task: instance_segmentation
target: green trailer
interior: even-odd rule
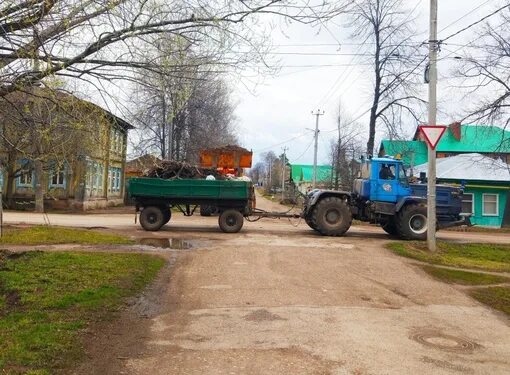
[[[155,178],[135,178],[128,181],[128,188],[129,196],[135,201],[136,211],[140,213],[140,223],[145,230],[152,231],[157,231],[171,219],[172,208],[176,208],[186,216],[193,216],[198,206],[216,206],[219,213],[219,226],[224,232],[231,233],[239,232],[243,225],[243,218],[250,215],[255,208],[255,193],[251,182],[245,181],[192,179],[170,180]]]

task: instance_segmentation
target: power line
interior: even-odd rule
[[[355,55],[364,56],[371,56],[374,54],[368,53],[360,54],[345,52],[264,52],[264,54],[271,55],[287,55],[310,56],[351,56]],[[236,52],[232,52],[230,53],[239,54],[251,54],[254,52],[246,51],[238,51]]]
[[[261,152],[265,151],[270,150],[276,147],[287,143],[299,138],[303,137],[307,133],[303,133],[299,135],[286,140],[276,144],[260,149],[256,150],[253,151],[255,152]]]
[[[298,156],[298,157],[293,159],[293,162],[295,162],[299,160],[307,153],[311,146],[314,142],[314,138],[312,138],[310,142],[303,152],[303,153]]]
[[[448,36],[439,41],[441,43],[456,36],[465,31],[475,26],[493,16],[506,9],[510,7],[510,3],[506,5],[497,9],[491,13],[472,23],[467,26]]]
[[[477,48],[479,47],[473,46],[471,44],[483,38],[485,35],[482,34],[465,44],[457,44],[458,48],[453,51],[448,51],[451,52],[447,55],[443,57],[438,59],[438,61],[441,61],[449,58],[453,55],[458,53],[461,49],[468,47],[473,48]],[[496,28],[496,29],[506,24],[506,20],[499,24]],[[447,43],[445,44],[455,46],[454,44]],[[485,47],[480,47],[480,48],[484,48]]]
[[[328,97],[333,94],[339,82],[341,82],[343,78],[349,74],[353,70],[352,67],[358,65],[353,63],[355,62],[356,56],[353,56],[349,62],[350,65],[351,63],[351,69],[347,69],[342,72],[338,77],[333,84],[328,90],[325,95],[321,98],[317,106],[321,106]],[[356,53],[362,50],[363,45],[361,44],[356,51]]]
[[[322,98],[319,102],[319,106],[320,105],[329,103],[330,100],[336,90],[339,90],[343,83],[342,79],[346,76],[347,77],[353,70],[352,66],[351,69],[344,70],[341,74]],[[370,43],[365,41],[360,44],[353,57],[349,62],[353,66],[360,66],[364,64],[353,64],[355,59],[362,56],[373,56],[373,54],[360,54],[361,48],[366,45],[374,45],[377,43]],[[424,0],[419,0],[414,7],[409,13],[409,16],[413,14],[422,2]],[[387,47],[393,48],[391,47],[405,46],[402,44],[397,44],[393,46],[388,45]],[[371,63],[366,65],[372,65]],[[340,83],[340,86],[336,86]],[[325,103],[323,102],[328,99]],[[352,81],[351,84],[349,87],[352,85]]]
[[[492,1],[493,0],[488,0],[483,3],[479,5],[470,11],[454,21],[443,28],[438,32],[440,33],[457,23],[459,23],[458,22],[482,7],[488,3]]]

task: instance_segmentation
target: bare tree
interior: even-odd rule
[[[464,62],[458,72],[463,80],[463,88],[468,91],[468,96],[474,105],[469,109],[463,121],[468,119],[474,122],[484,123],[488,125],[503,125],[506,129],[510,124],[510,7],[500,13],[497,20],[485,24],[475,42],[469,45],[476,51],[476,57],[470,52],[466,53],[462,60]],[[506,146],[510,148],[510,140],[506,140]],[[478,102],[473,101],[473,97],[478,97]]]
[[[239,45],[257,50],[265,45],[252,37],[257,29],[257,15],[281,15],[300,22],[314,23],[320,18],[333,15],[329,6],[322,4],[314,6],[291,0],[256,0],[247,2],[242,0],[180,0],[168,2],[160,0],[105,0],[101,1],[81,0],[3,0],[0,6],[0,97],[17,90],[32,86],[35,82],[55,74],[94,82],[99,79],[111,81],[132,79],[133,68],[148,71],[161,71],[159,63],[147,58],[147,50],[163,35],[179,36],[190,44],[199,45],[204,49],[230,48],[232,52],[239,52]],[[255,57],[264,54],[252,54],[245,58],[243,53],[232,53],[229,60],[224,57],[215,64],[231,64],[245,60],[253,61]],[[40,61],[39,67],[34,67],[33,60]]]
[[[352,181],[354,177],[354,165],[356,155],[362,154],[362,148],[360,139],[361,135],[360,125],[352,121],[339,102],[337,116],[337,128],[338,132],[336,140],[331,142],[330,158],[333,169],[333,180],[332,187],[337,191],[341,186],[343,190],[352,188]]]
[[[262,182],[264,178],[265,166],[263,162],[258,162],[249,170],[249,175],[252,180],[254,184],[258,184]]]
[[[47,184],[43,183],[43,176],[44,172],[56,173],[64,170],[64,166],[72,166],[79,157],[88,153],[90,149],[102,150],[107,147],[106,140],[108,134],[101,133],[100,126],[91,128],[89,124],[97,124],[106,120],[98,107],[53,88],[32,88],[26,92],[19,91],[6,95],[0,103],[0,124],[2,124],[2,134],[0,146],[4,153],[4,160],[7,183],[6,197],[9,205],[12,205],[13,191],[13,179],[25,174],[30,181],[34,178],[36,211],[44,212],[44,196]]]
[[[191,48],[185,52],[168,50],[161,58],[162,65],[172,66],[177,60],[182,67],[178,75],[164,75],[152,72],[139,78],[140,82],[133,105],[136,111],[132,116],[139,129],[137,137],[134,144],[136,153],[144,154],[148,151],[156,152],[163,158],[193,162],[198,161],[199,153],[202,149],[236,143],[234,124],[235,118],[233,113],[235,108],[230,97],[230,90],[216,72],[209,71],[201,72],[197,71],[193,63],[196,56]]]
[[[373,155],[376,130],[378,124],[383,124],[389,128],[400,127],[399,120],[404,113],[419,122],[419,118],[417,104],[425,102],[416,95],[413,83],[418,79],[417,71],[419,66],[425,59],[416,59],[417,46],[411,39],[415,32],[412,12],[406,10],[403,0],[357,0],[352,2],[350,9],[351,19],[349,26],[353,31],[353,38],[370,46],[367,52],[371,55],[373,66],[373,93],[370,111],[367,151],[369,155]]]
[[[281,184],[280,180],[281,176],[281,167],[280,160],[273,151],[269,151],[262,154],[261,157],[265,166],[265,173],[266,181],[264,185],[266,192],[270,192],[273,188]]]

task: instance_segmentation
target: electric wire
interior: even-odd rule
[[[281,145],[285,144],[294,140],[302,137],[308,133],[303,133],[283,141],[279,143],[256,150],[252,151],[257,153],[262,152],[273,149],[274,148]]]
[[[510,7],[510,3],[506,5],[499,8],[467,26],[448,36],[438,41],[441,43],[445,42],[445,41],[450,39],[473,27],[493,16],[506,9]]]
[[[492,1],[493,0],[488,0],[483,3],[477,6],[473,9],[467,13],[457,19],[451,23],[441,29],[438,33],[440,33],[449,28],[468,16],[488,3]]]
[[[302,154],[301,153],[298,157],[294,158],[293,157],[293,161],[294,163],[302,158],[307,152],[310,148],[314,141],[314,138],[312,138],[311,142],[309,144],[305,149]]]

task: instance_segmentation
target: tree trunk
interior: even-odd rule
[[[367,153],[368,157],[373,156],[375,139],[376,119],[377,103],[375,98],[374,97],[374,102],[370,113],[369,128],[369,138],[367,144]]]
[[[375,49],[375,55],[374,68],[375,78],[374,93],[373,102],[370,113],[369,128],[369,136],[367,144],[367,153],[368,157],[373,156],[374,150],[375,136],[377,116],[377,111],[379,106],[379,102],[381,93],[381,59],[380,61],[381,47],[380,34],[379,25],[374,25]],[[377,2],[377,14],[379,14],[379,2]]]
[[[43,168],[42,161],[37,160],[34,162],[35,166],[35,212],[41,213],[44,212],[44,202],[43,179]]]
[[[7,184],[6,193],[4,199],[6,200],[6,204],[7,208],[12,209],[14,208],[14,197],[13,195],[14,191],[13,187],[14,183],[14,170],[9,170],[7,174]]]

